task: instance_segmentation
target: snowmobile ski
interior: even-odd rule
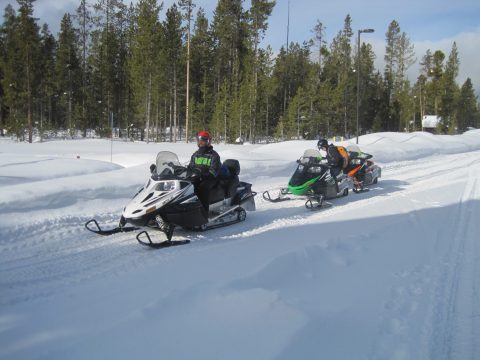
[[[139,233],[138,233],[136,237],[137,241],[142,245],[150,247],[156,249],[164,248],[174,246],[182,245],[190,243],[190,240],[176,240],[172,241],[170,235],[170,239],[165,240],[157,243],[153,242],[148,232],[147,231],[143,231]],[[144,240],[142,240],[142,236],[144,236],[148,242]],[[172,233],[173,235],[173,230]],[[168,239],[168,234],[167,237]]]
[[[367,188],[366,188],[362,185],[364,184],[360,185],[354,184],[354,188],[351,190],[355,193],[360,193],[367,192],[371,189]]]
[[[288,188],[281,188],[279,194],[276,198],[272,198],[268,190],[263,192],[262,196],[264,200],[275,203],[278,202],[286,201],[287,200],[291,200],[291,198],[290,197],[286,197],[287,194],[289,194]]]
[[[98,223],[95,219],[92,219],[85,223],[85,228],[90,231],[99,235],[106,236],[112,235],[117,233],[134,231],[140,229],[137,227],[125,227],[119,226],[115,228],[106,230],[102,229]],[[96,229],[89,227],[91,223],[95,224]]]
[[[310,210],[320,210],[328,208],[332,206],[332,204],[324,201],[324,196],[320,195],[321,196],[310,196],[306,202],[305,203],[305,207]]]

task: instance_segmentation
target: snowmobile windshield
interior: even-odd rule
[[[166,151],[162,151],[157,154],[156,163],[156,170],[155,177],[158,179],[166,179],[178,177],[185,177],[186,168],[180,163],[176,154],[172,152]]]
[[[351,161],[354,160],[358,160],[357,163],[359,163],[364,162],[364,161],[373,157],[371,154],[369,154],[361,152],[350,152],[349,156]]]
[[[359,160],[355,163],[360,163],[364,161],[373,157],[373,156],[367,153],[362,152],[358,145],[352,144],[347,147],[347,150],[349,154],[350,159],[352,159]]]
[[[301,158],[295,172],[292,176],[290,180],[288,185],[289,191],[296,195],[304,195],[323,175],[328,168],[328,166],[322,163],[317,159],[312,159],[311,157],[309,162],[303,163],[301,162]]]

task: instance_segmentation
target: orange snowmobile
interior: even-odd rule
[[[381,168],[372,161],[371,159],[374,155],[364,153],[355,145],[351,145],[347,148],[349,155],[349,162],[344,171],[353,181],[353,191],[357,193],[368,191],[367,187],[373,184],[377,184],[378,180],[381,176]]]

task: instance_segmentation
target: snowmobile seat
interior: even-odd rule
[[[228,179],[222,179],[221,178],[220,183],[224,191],[225,197],[225,198],[229,198],[235,195],[237,187],[238,187],[239,183],[239,179],[237,175],[235,175]]]
[[[239,184],[239,179],[238,175],[240,171],[240,165],[238,160],[232,159],[228,159],[223,162],[220,171],[219,176],[219,180],[220,184],[224,191],[225,198],[229,198],[233,196],[236,192],[236,190]]]
[[[240,173],[240,165],[238,160],[234,159],[228,159],[223,162],[222,167],[223,168],[228,170],[229,174],[233,176],[234,175],[238,176]]]

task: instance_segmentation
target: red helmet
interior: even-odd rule
[[[200,131],[197,135],[197,143],[200,147],[200,141],[201,141],[205,142],[205,146],[207,146],[211,144],[211,137],[209,133],[210,132],[204,131]]]

